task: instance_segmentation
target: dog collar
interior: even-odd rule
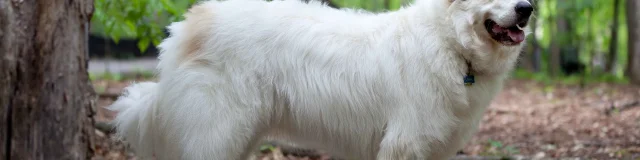
[[[469,86],[473,85],[474,82],[475,84],[475,78],[472,72],[471,73],[472,69],[472,66],[470,62],[468,61],[466,61],[467,65],[467,72],[463,78],[463,83],[464,81],[465,86]]]

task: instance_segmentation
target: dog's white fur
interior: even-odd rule
[[[501,86],[513,66],[523,45],[505,46],[491,39],[483,25],[485,19],[490,18],[501,24],[514,23],[513,7],[519,0],[418,0],[413,4],[396,11],[375,14],[352,10],[336,10],[314,2],[310,4],[294,0],[268,2],[257,0],[230,0],[225,2],[213,1],[203,2],[190,9],[184,21],[170,25],[171,36],[160,45],[159,82],[145,82],[134,84],[126,88],[126,94],[119,98],[110,108],[120,112],[116,119],[118,135],[127,140],[139,156],[170,160],[183,159],[193,160],[216,159],[223,160],[244,159],[264,137],[272,137],[323,150],[344,158],[389,160],[413,158],[424,159],[445,159],[455,154],[475,131],[484,111]],[[471,86],[464,86],[463,78],[468,69],[467,61],[471,63],[472,69],[476,76],[476,83]]]

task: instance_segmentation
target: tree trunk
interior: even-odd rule
[[[92,156],[94,133],[92,117],[94,113],[92,107],[94,99],[94,94],[88,78],[87,68],[89,23],[93,10],[93,0],[0,0],[0,155],[2,159],[14,160],[51,159],[61,160],[74,159],[88,159]]]
[[[552,76],[557,76],[561,75],[561,60],[562,48],[567,44],[566,39],[566,34],[568,31],[568,24],[567,19],[564,19],[566,18],[559,16],[561,17],[557,17],[557,27],[556,32],[561,34],[559,35],[561,36],[554,36],[552,40],[552,43],[550,47],[549,65],[549,69]]]
[[[541,51],[541,47],[538,42],[537,39],[536,33],[538,25],[537,23],[537,19],[536,18],[532,18],[529,24],[532,33],[530,35],[529,43],[526,48],[526,53],[520,55],[524,57],[522,57],[521,64],[526,70],[534,72],[539,72],[541,63],[540,64]],[[532,5],[537,7],[537,1],[531,1]],[[534,12],[532,17],[538,17],[538,12]]]
[[[530,23],[532,30],[531,36],[532,38],[532,45],[533,49],[530,57],[531,61],[530,61],[534,72],[539,72],[541,68],[541,56],[542,48],[537,40],[536,32],[538,27],[537,20],[536,18],[532,18],[532,22]],[[537,0],[535,1],[529,1],[534,4],[532,5],[534,6],[538,6],[538,2]],[[535,17],[538,17],[539,13],[539,11],[535,11],[537,12],[534,12]]]
[[[640,22],[639,24],[640,18],[640,11],[637,9],[640,9],[640,1],[636,0],[627,0],[627,22],[629,31],[628,42],[629,49],[628,56],[628,61],[627,66],[626,73],[632,83],[640,85]]]
[[[613,25],[611,29],[611,39],[610,43],[608,56],[605,68],[605,71],[610,73],[614,73],[615,71],[615,67],[617,59],[618,36],[619,22],[618,18],[619,16],[619,1],[621,0],[614,0],[614,8]]]

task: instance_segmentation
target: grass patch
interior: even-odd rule
[[[91,81],[102,80],[119,81],[123,80],[124,79],[123,75],[119,73],[106,72],[104,73],[89,73],[89,77]]]
[[[137,70],[137,71],[130,73],[115,73],[111,72],[97,73],[89,73],[89,77],[91,81],[101,80],[116,81],[120,81],[136,79],[151,79],[155,77],[155,75],[153,71]]]
[[[485,146],[486,148],[484,152],[478,153],[482,156],[489,156],[502,157],[499,159],[504,159],[504,160],[508,159],[512,159],[511,157],[520,153],[519,149],[516,148],[512,146],[506,145],[499,141],[489,139],[486,144]]]
[[[532,80],[548,85],[562,84],[569,85],[577,85],[586,84],[603,83],[624,84],[628,84],[629,82],[627,78],[611,74],[598,74],[572,75],[552,76],[545,72],[532,72],[521,69],[517,69],[513,72],[512,77],[516,79],[523,79]]]

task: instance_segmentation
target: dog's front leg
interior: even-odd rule
[[[377,160],[425,160],[428,150],[428,148],[421,148],[422,145],[419,143],[424,143],[416,140],[417,139],[421,139],[415,137],[404,134],[401,132],[387,132],[380,145],[379,151],[377,155]],[[427,144],[423,146],[428,147]]]
[[[403,116],[397,116],[387,123],[385,134],[380,144],[380,148],[377,154],[377,160],[426,160],[434,151],[441,149],[432,147],[444,147],[443,142],[446,142],[450,135],[451,124],[453,115],[447,116],[441,116],[438,118],[434,118],[439,116],[434,114],[448,114],[447,112],[443,111],[430,110],[433,112],[417,112],[412,110],[407,112],[400,111],[398,114]],[[432,117],[432,118],[422,119],[425,117]]]

